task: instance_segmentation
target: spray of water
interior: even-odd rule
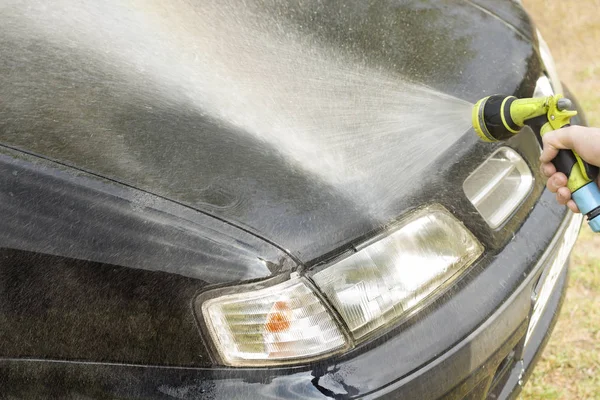
[[[386,206],[396,193],[414,184],[414,176],[423,171],[469,128],[471,104],[421,85],[411,83],[399,76],[369,65],[369,61],[350,56],[344,51],[319,42],[278,18],[259,12],[252,2],[209,0],[197,3],[183,0],[164,1],[154,0],[105,1],[83,0],[76,2],[61,0],[50,6],[38,1],[14,2],[33,29],[43,30],[47,40],[67,41],[101,55],[103,60],[121,74],[127,71],[145,76],[145,85],[159,90],[164,102],[189,104],[203,114],[237,127],[244,134],[253,136],[279,152],[292,163],[354,199],[359,207],[378,209]]]

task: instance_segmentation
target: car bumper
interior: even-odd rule
[[[213,369],[162,367],[66,361],[11,359],[0,360],[0,386],[6,395],[32,398],[77,395],[90,397],[243,399],[402,398],[435,399],[440,397],[461,399],[508,398],[516,396],[540,353],[555,321],[565,289],[567,273],[566,264],[572,243],[564,243],[565,232],[577,232],[582,219],[557,206],[551,194],[544,192],[521,228],[501,252],[489,255],[450,293],[432,305],[432,310],[381,338],[357,348],[342,357],[307,367],[272,369]],[[531,297],[539,288],[554,263],[554,275],[552,287],[526,345],[525,340],[535,302]]]

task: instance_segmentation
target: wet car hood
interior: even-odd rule
[[[529,37],[531,28],[523,11],[509,2],[499,7],[504,20],[495,15],[492,2],[348,1],[247,1],[244,6],[234,1],[170,2],[131,0],[124,3],[86,0],[59,7],[36,1],[3,2],[0,13],[0,142],[152,193],[229,222],[270,241],[302,262],[311,262],[393,220],[413,206],[454,196],[440,172],[465,158],[461,151],[477,145],[468,125],[439,126],[432,132],[430,113],[439,113],[442,104],[465,104],[440,94],[469,102],[494,93],[529,93],[539,71],[531,67],[535,56]],[[433,91],[423,99],[419,94],[424,84]]]

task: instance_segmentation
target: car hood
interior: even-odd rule
[[[449,187],[448,173],[465,177],[491,148],[481,147],[467,124],[442,124],[433,130],[431,119],[456,118],[444,105],[463,105],[495,92],[529,95],[541,70],[530,38],[531,27],[522,9],[508,2],[500,8],[504,20],[495,15],[492,2],[358,1],[290,1],[205,2],[132,0],[126,2],[64,1],[61,7],[36,1],[4,2],[0,14],[0,143],[143,190],[224,220],[271,242],[304,263],[314,262],[394,220],[407,210],[428,202],[439,202],[452,209],[452,201],[465,202],[459,187]],[[420,89],[430,94],[420,98]]]

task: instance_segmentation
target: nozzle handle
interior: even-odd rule
[[[592,181],[578,189],[578,190],[572,193],[572,198],[575,202],[582,213],[587,216],[589,227],[595,232],[600,232],[600,189],[596,181]]]
[[[586,162],[579,157],[571,150],[559,150],[558,155],[551,161],[555,166],[557,171],[564,173],[568,177],[570,176],[575,166],[583,167],[584,176],[591,181],[595,181],[598,177],[599,173],[599,168]],[[569,189],[575,189],[574,187]]]
[[[557,171],[564,173],[568,179],[568,186],[572,193],[572,197],[581,212],[587,216],[589,225],[594,232],[600,232],[600,189],[596,181],[599,173],[599,168],[586,162],[573,150],[559,150],[557,156],[551,161],[555,166]],[[571,125],[567,124],[563,128]]]
[[[573,169],[577,164],[577,159],[574,153],[570,150],[561,149],[558,153],[556,157],[552,161],[557,171],[564,173],[568,177],[570,176]]]
[[[569,178],[575,173],[574,168],[579,166],[580,173],[573,176],[573,179],[569,179],[569,189],[573,192],[588,182],[595,181],[598,177],[600,170],[598,167],[588,163],[581,158],[578,154],[571,150],[564,149],[559,151],[556,157],[551,161],[555,166],[557,171],[565,174]],[[581,176],[585,181],[585,182],[581,179],[575,180],[576,176]],[[561,127],[564,128],[569,127],[570,123]]]

